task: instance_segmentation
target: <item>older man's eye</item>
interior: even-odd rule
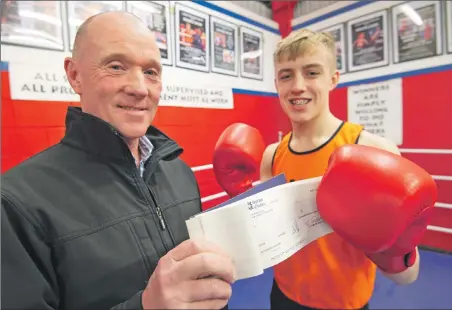
[[[156,70],[152,69],[153,70],[149,70],[145,71],[145,73],[152,76],[157,75],[158,75],[158,74]]]

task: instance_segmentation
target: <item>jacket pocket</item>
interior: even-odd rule
[[[60,284],[63,303],[60,308],[69,309],[75,309],[92,308],[105,309],[126,301],[139,291],[144,289],[149,277],[149,272],[144,261],[143,254],[136,237],[133,233],[128,221],[123,221],[109,226],[91,230],[85,234],[61,242],[54,246],[56,269]],[[85,297],[80,300],[77,296]]]

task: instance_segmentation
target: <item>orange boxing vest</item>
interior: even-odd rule
[[[314,241],[283,262],[273,267],[275,280],[282,292],[290,299],[302,305],[313,308],[330,309],[359,309],[369,302],[373,292],[376,273],[376,266],[367,258],[363,252],[350,245],[333,232]],[[273,175],[284,173],[288,181],[306,179],[321,176],[327,168],[328,160],[333,151],[341,145],[357,143],[362,127],[348,122],[343,122],[329,140],[319,147],[310,151],[299,153],[292,151],[289,146],[291,138],[291,133],[287,134],[282,140],[276,150],[273,159]]]

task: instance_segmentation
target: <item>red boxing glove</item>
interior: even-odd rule
[[[322,179],[317,192],[317,205],[319,213],[322,217],[333,229],[342,238],[365,252],[370,259],[383,271],[389,273],[397,273],[405,270],[415,262],[416,256],[415,249],[427,227],[430,218],[437,198],[437,186],[433,179],[427,172],[417,165],[403,157],[377,148],[355,144],[340,147],[330,157],[327,169]]]
[[[217,181],[230,197],[236,196],[244,192],[252,187],[252,182],[259,178],[259,169],[263,154],[265,150],[265,145],[262,137],[257,129],[248,125],[240,123],[229,125],[220,136],[216,144],[213,156],[213,169]]]

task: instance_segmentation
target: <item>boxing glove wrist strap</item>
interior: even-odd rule
[[[407,254],[402,256],[396,256],[386,255],[384,252],[382,253],[367,254],[368,258],[374,262],[378,267],[378,268],[384,272],[391,274],[399,273],[405,270],[414,265],[417,257],[417,253],[415,249]]]

